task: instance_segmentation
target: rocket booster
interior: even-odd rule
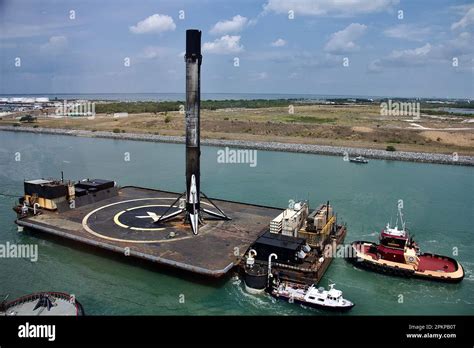
[[[198,230],[198,225],[200,205],[200,68],[202,60],[201,49],[201,31],[193,29],[186,31],[186,51],[185,55],[186,69],[186,96],[185,113],[186,135],[186,212],[193,228],[193,233],[197,234]]]
[[[186,72],[186,92],[185,115],[186,151],[186,192],[179,196],[174,203],[169,206],[167,211],[154,222],[160,224],[185,212],[185,221],[191,225],[193,234],[197,235],[199,231],[199,224],[203,222],[201,212],[211,216],[215,219],[228,220],[232,220],[206,196],[200,191],[200,68],[202,60],[201,49],[201,31],[194,29],[186,30],[186,50],[185,54]],[[186,205],[173,212],[167,214],[184,195],[186,195]],[[213,206],[215,210],[201,208],[200,203],[201,193],[207,201],[209,205]],[[148,213],[152,218],[154,217]]]

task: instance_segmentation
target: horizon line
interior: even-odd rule
[[[265,93],[259,92],[202,92],[202,94],[219,94],[223,95],[227,94],[244,95],[299,95],[316,96],[337,97],[341,98],[348,97],[355,97],[368,98],[372,97],[377,98],[394,98],[417,99],[428,99],[432,98],[441,99],[461,99],[472,100],[474,97],[457,97],[447,96],[443,97],[437,96],[396,96],[394,95],[390,96],[372,95],[342,94],[332,94],[310,93],[275,93],[269,92]],[[0,93],[0,96],[30,95],[102,95],[125,95],[154,94],[185,94],[185,92],[76,92],[78,93],[70,92],[54,92],[50,93]]]

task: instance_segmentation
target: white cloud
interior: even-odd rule
[[[461,32],[458,36],[441,44],[437,46],[435,52],[436,56],[441,59],[445,59],[452,60],[453,57],[457,57],[459,59],[463,58],[467,61],[471,61],[472,65],[472,55],[474,52],[474,45],[472,45],[473,39],[471,32]]]
[[[31,37],[46,36],[44,37],[55,35],[55,34],[69,30],[73,30],[80,25],[77,21],[66,21],[68,22],[61,21],[57,22],[50,20],[46,21],[42,20],[39,24],[27,23],[19,21],[18,17],[13,15],[9,16],[5,15],[0,26],[0,39],[33,38]],[[0,11],[2,11],[1,4],[2,6],[2,1],[0,0]],[[7,17],[11,19],[7,22]],[[54,19],[58,19],[55,16]]]
[[[359,49],[359,46],[354,42],[359,38],[366,32],[367,26],[362,24],[356,23],[352,23],[344,29],[340,31],[336,32],[331,35],[329,40],[325,46],[325,51],[338,54],[339,53],[345,53],[355,51]]]
[[[459,21],[452,24],[451,29],[454,30],[467,27],[468,26],[473,24],[474,22],[474,7],[471,7]]]
[[[246,60],[258,62],[273,63],[283,64],[290,71],[297,72],[299,76],[304,76],[307,68],[332,68],[341,66],[341,58],[335,55],[327,53],[316,53],[304,50],[270,50],[268,51],[248,51],[246,55]],[[298,69],[302,69],[302,71],[297,71]],[[292,75],[293,79],[296,75]]]
[[[431,33],[431,28],[427,27],[420,27],[412,25],[406,24],[399,24],[401,25],[394,26],[387,29],[383,32],[385,36],[393,38],[410,40],[411,41],[421,41],[427,38]]]
[[[290,79],[294,79],[299,77],[300,75],[299,73],[293,72],[287,77]]]
[[[248,24],[248,19],[245,17],[239,15],[235,15],[231,20],[221,21],[217,22],[214,26],[210,31],[211,34],[219,35],[231,33],[234,33],[242,31],[244,27]]]
[[[151,33],[159,33],[167,31],[171,31],[175,30],[176,26],[171,16],[158,14],[154,14],[150,16],[143,20],[138,22],[135,26],[130,26],[129,28],[131,32],[136,34]]]
[[[260,72],[255,75],[255,80],[263,80],[268,78],[268,74],[265,72]]]
[[[273,12],[281,14],[287,14],[290,9],[294,11],[295,15],[310,16],[324,16],[328,15],[341,16],[353,16],[358,14],[373,13],[388,10],[394,5],[398,4],[400,0],[316,0],[268,0],[268,3],[264,5],[264,10],[267,12]]]
[[[399,50],[395,50],[391,52],[388,58],[395,61],[410,61],[415,62],[421,59],[425,59],[432,50],[432,45],[428,43],[423,46],[413,49]]]
[[[472,34],[469,32],[463,32],[458,35],[458,37],[454,39],[449,42],[452,47],[462,49],[466,49],[466,51],[472,51],[473,46],[472,43]],[[470,50],[467,49],[471,48],[470,49]]]
[[[67,46],[68,42],[68,40],[66,36],[59,35],[61,36],[51,36],[48,41],[48,42],[40,46],[40,49],[44,51],[53,52],[57,52],[62,50]]]
[[[367,68],[369,72],[373,73],[377,73],[382,71],[381,62],[381,60],[380,59],[376,59],[369,63]]]
[[[243,51],[243,47],[240,43],[240,36],[233,36],[225,35],[220,38],[215,40],[212,42],[208,42],[204,43],[203,47],[203,51],[209,53],[221,54],[236,53]]]
[[[387,56],[380,59],[376,59],[369,63],[368,68],[368,72],[380,72],[383,67],[399,67],[416,66],[427,65],[428,61],[432,60],[433,58],[434,47],[428,43],[422,46],[413,49],[399,50],[394,50]]]
[[[472,34],[468,32],[462,32],[455,38],[439,44],[433,45],[427,43],[417,48],[401,50],[394,50],[385,57],[372,61],[367,68],[371,72],[376,72],[385,67],[392,68],[402,68],[418,66],[418,67],[431,66],[435,64],[440,64],[444,66],[449,66],[455,56],[459,62],[459,70],[466,69],[464,70],[472,69],[472,54],[474,51],[474,47],[472,44]]]
[[[142,57],[146,59],[152,59],[159,58],[164,56],[166,50],[161,47],[153,46],[147,46],[144,50]]]
[[[282,47],[286,45],[288,43],[283,39],[280,38],[275,41],[271,43],[271,46],[276,47]]]

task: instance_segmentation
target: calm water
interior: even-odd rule
[[[439,108],[440,110],[452,113],[457,113],[469,115],[474,115],[474,109],[460,108]]]
[[[373,161],[363,166],[348,163],[337,157],[258,151],[258,165],[254,168],[240,164],[218,164],[216,160],[217,148],[205,147],[202,154],[202,188],[209,196],[285,207],[289,199],[309,199],[311,206],[330,199],[340,219],[347,222],[349,229],[347,241],[360,239],[377,240],[377,232],[396,214],[396,200],[404,199],[407,224],[424,250],[449,255],[458,247],[458,260],[465,266],[466,278],[459,284],[443,284],[424,281],[394,278],[356,269],[341,259],[335,259],[321,283],[325,286],[333,281],[357,306],[348,314],[474,314],[474,235],[472,230],[474,211],[474,168],[465,167],[383,161]],[[88,314],[208,314],[331,315],[323,312],[275,301],[265,295],[257,296],[246,294],[240,281],[234,275],[214,285],[172,272],[161,273],[155,265],[127,260],[76,244],[41,238],[34,234],[18,233],[13,222],[15,216],[11,209],[15,198],[0,196],[0,242],[35,243],[39,245],[39,260],[35,263],[22,259],[0,259],[0,294],[10,294],[10,298],[37,291],[53,290],[74,293],[83,304]],[[59,177],[61,169],[71,179],[94,177],[115,179],[122,185],[138,185],[176,191],[184,190],[184,149],[182,145],[0,132],[0,193],[22,194],[22,180],[43,177]],[[131,162],[124,162],[124,152],[130,152]],[[21,161],[15,161],[15,153],[21,154]],[[179,302],[180,294],[184,294],[185,304]]]

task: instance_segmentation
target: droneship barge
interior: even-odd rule
[[[39,179],[24,181],[24,194],[15,208],[19,229],[26,228],[130,256],[155,262],[167,266],[211,277],[221,277],[241,263],[251,246],[258,248],[258,257],[277,254],[281,257],[273,270],[278,270],[281,278],[296,281],[313,283],[320,279],[331,261],[321,253],[328,248],[342,242],[346,232],[345,226],[338,226],[329,204],[324,214],[322,208],[309,215],[307,203],[299,203],[290,210],[282,212],[280,208],[215,199],[211,199],[202,192],[200,182],[200,75],[202,59],[201,50],[201,31],[192,29],[186,31],[186,41],[185,62],[186,66],[185,141],[185,192],[179,193],[131,186],[120,187],[113,180],[87,179],[76,181]],[[303,221],[306,225],[302,230]]]
[[[199,227],[199,234],[195,235],[185,219],[178,217],[165,223],[155,223],[166,211],[177,212],[185,202],[179,200],[173,204],[179,197],[179,193],[130,186],[120,187],[112,180],[86,179],[75,182],[64,180],[40,180],[24,181],[25,194],[14,209],[17,213],[17,225],[33,230],[116,252],[128,256],[140,258],[168,266],[212,277],[221,277],[239,263],[241,256],[234,250],[246,251],[259,235],[268,228],[268,222],[282,210],[277,208],[220,200],[211,201],[232,216],[232,220],[206,219]],[[210,202],[201,202],[204,207],[214,208]]]
[[[185,219],[177,217],[165,223],[156,224],[159,218],[168,212],[178,212],[185,202],[178,193],[130,186],[119,187],[115,181],[99,179],[85,179],[75,182],[67,180],[41,179],[24,181],[24,196],[20,197],[19,203],[14,209],[17,214],[16,224],[20,227],[86,244],[122,254],[143,259],[167,266],[211,277],[222,277],[237,266],[246,272],[245,281],[252,283],[251,274],[262,268],[266,285],[269,255],[275,254],[279,257],[273,264],[271,273],[280,279],[306,284],[318,283],[332,260],[333,251],[345,238],[347,226],[339,224],[328,201],[309,215],[307,202],[300,202],[282,212],[282,208],[211,199],[200,204],[216,211],[214,204],[231,216],[230,220],[206,219],[199,227],[199,234],[195,235]],[[257,256],[256,265],[251,271],[246,267],[248,256],[256,251]]]

